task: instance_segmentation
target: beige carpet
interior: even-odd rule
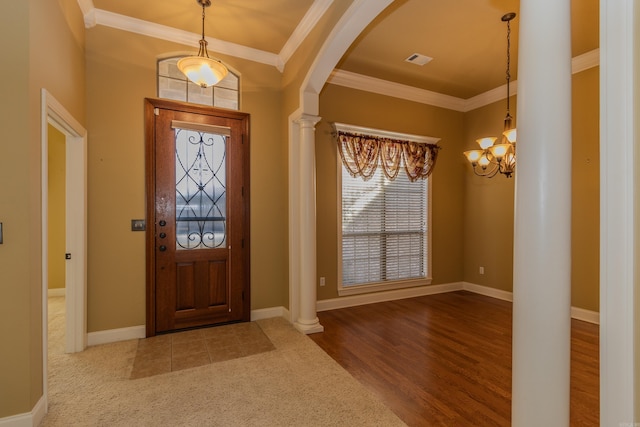
[[[184,370],[138,379],[130,379],[138,341],[134,340],[92,347],[81,353],[63,354],[59,343],[49,343],[49,412],[43,421],[42,426],[331,426],[400,426],[405,425],[393,413],[310,340],[280,317],[257,322],[276,348],[272,351]],[[51,326],[60,323],[59,314],[50,322]],[[50,336],[58,337],[62,334],[53,332]]]

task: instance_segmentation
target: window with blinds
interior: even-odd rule
[[[365,181],[360,177],[352,177],[341,163],[341,215],[342,231],[341,235],[342,289],[394,282],[404,282],[416,279],[427,279],[428,271],[428,179],[421,179],[411,182],[405,173],[399,173],[395,180],[388,179],[379,167],[370,180]]]

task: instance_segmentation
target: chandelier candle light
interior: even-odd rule
[[[211,0],[196,0],[198,4],[202,6],[202,37],[199,43],[200,47],[197,55],[185,57],[177,61],[177,66],[182,73],[192,82],[204,88],[215,85],[225,78],[229,71],[220,61],[210,58],[207,49],[207,42],[205,39],[204,25],[205,19],[205,7],[211,6]]]
[[[497,137],[486,137],[476,140],[481,148],[480,150],[471,150],[463,152],[467,159],[471,164],[474,172],[477,175],[490,178],[495,176],[499,172],[507,177],[511,177],[515,170],[516,158],[516,129],[512,127],[512,118],[509,107],[510,87],[510,21],[515,18],[516,13],[511,12],[502,16],[501,20],[507,23],[507,66],[506,70],[507,90],[507,112],[504,121],[504,130],[500,142],[496,144]]]

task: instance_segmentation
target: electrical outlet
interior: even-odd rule
[[[325,286],[325,277],[320,277],[320,286]]]
[[[479,274],[482,275],[484,274],[484,268],[485,267],[481,266],[479,268]]]

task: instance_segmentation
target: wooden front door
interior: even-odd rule
[[[250,320],[249,281],[249,171],[248,114],[164,100],[145,99],[145,114],[147,161],[147,336],[180,329],[224,323]]]

